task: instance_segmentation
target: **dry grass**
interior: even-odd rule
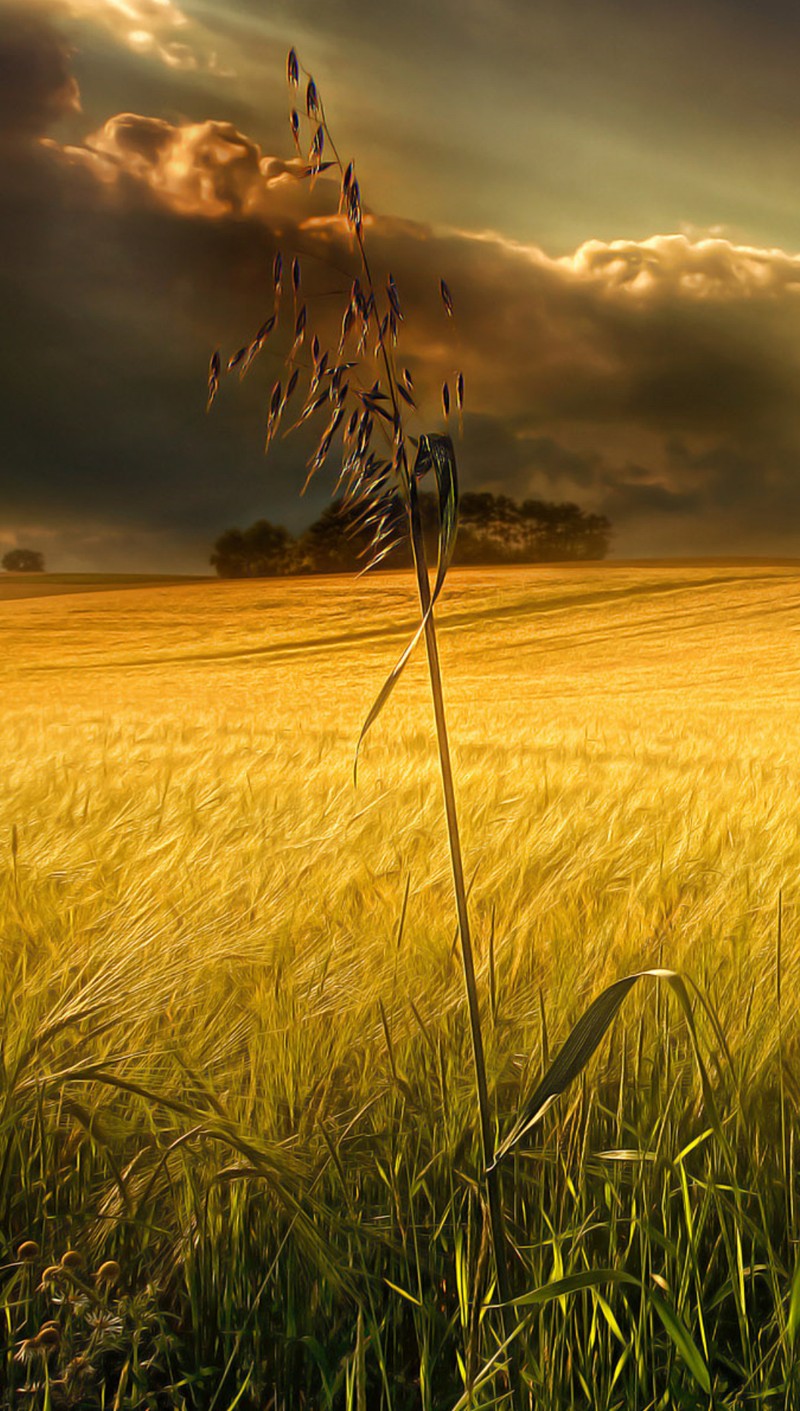
[[[0,734],[0,828],[6,1059],[51,1022],[69,986],[87,1015],[45,1040],[25,1071],[39,1083],[94,1054],[136,1080],[196,1104],[200,1072],[233,1124],[267,1142],[291,1139],[281,1158],[301,1163],[274,1176],[276,1207],[315,1170],[329,1133],[342,1131],[366,1101],[379,1101],[383,1119],[363,1118],[353,1169],[369,1167],[388,1204],[370,1195],[370,1220],[390,1219],[395,1194],[375,1176],[369,1131],[384,1153],[424,1137],[449,1164],[447,1210],[475,1137],[461,982],[453,949],[452,899],[422,659],[410,669],[365,745],[358,792],[351,785],[352,752],[363,715],[416,615],[412,584],[402,576],[178,585],[2,602],[4,728]],[[739,1068],[733,1124],[743,1141],[742,1189],[765,1179],[764,1227],[775,1241],[770,1201],[784,1210],[774,1287],[789,1279],[791,1233],[777,1181],[784,1156],[764,1156],[776,1134],[775,938],[779,892],[783,893],[783,1005],[793,1014],[799,990],[796,902],[800,854],[800,680],[795,645],[800,616],[799,568],[721,565],[601,566],[453,572],[440,615],[441,643],[483,993],[488,1008],[490,932],[493,923],[497,1019],[486,1027],[490,1075],[501,1113],[512,1116],[520,1089],[536,1078],[542,1041],[540,993],[551,1047],[602,983],[655,961],[688,971],[709,991]],[[102,1143],[61,1105],[48,1110],[52,1167],[63,1187],[61,1215],[44,1217],[40,1191],[4,1190],[8,1239],[33,1235],[58,1255],[70,1240],[100,1258],[137,1239],[116,1210],[108,1159],[122,1172],[152,1131],[180,1135],[180,1119],[154,1108],[121,1111],[119,1097],[85,1083],[80,1098],[119,1133]],[[176,1301],[191,1295],[197,1354],[219,1368],[231,1349],[220,1327],[209,1333],[215,1296],[227,1311],[251,1307],[265,1253],[241,1255],[232,1290],[174,1263],[192,1202],[168,1195],[158,1179],[151,1267]],[[649,1024],[658,1050],[667,1019],[651,993],[630,1002],[621,1033]],[[779,1351],[762,1374],[755,1331],[752,1366],[738,1349],[738,1385],[777,1386]],[[545,1358],[537,1383],[557,1400],[579,1372]],[[187,1190],[231,1156],[195,1151]],[[590,1088],[618,1072],[620,1043],[594,1061]],[[406,1352],[377,1351],[379,1318],[370,1342],[372,1365],[400,1365]],[[701,1111],[684,1104],[674,1130],[704,1131]],[[688,1325],[696,1315],[691,1284],[671,1289]],[[593,1114],[573,1155],[575,1170],[591,1160]],[[789,1085],[797,1057],[796,1026],[785,1025]],[[331,1313],[329,1346],[353,1347]],[[395,940],[406,882],[411,888],[401,946]],[[420,1268],[395,1228],[405,1272]],[[553,1220],[564,1214],[567,1186],[552,1200]],[[574,1141],[575,1105],[560,1137]],[[603,1144],[633,1146],[630,1129]],[[150,1256],[137,1245],[140,1277]],[[284,1377],[299,1376],[288,1352]]]

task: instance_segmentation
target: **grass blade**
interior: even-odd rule
[[[427,624],[444,584],[454,551],[457,530],[458,508],[458,488],[456,464],[452,441],[447,435],[422,435],[413,474],[417,479],[432,469],[437,482],[439,523],[437,572],[433,592],[416,631],[382,686],[363,724],[356,747],[354,763],[354,781],[357,777],[358,757],[363,740],[385,706],[414,650],[424,634]]]
[[[567,1039],[526,1105],[522,1115],[496,1153],[495,1162],[501,1160],[522,1138],[525,1134],[538,1124],[548,1109],[585,1067],[610,1027],[623,1001],[639,980],[650,977],[668,983],[678,998],[688,1023],[706,1097],[715,1116],[715,1110],[705,1068],[699,1052],[691,1002],[683,978],[676,972],[664,969],[649,969],[626,977],[611,984],[596,998],[574,1026]]]
[[[649,1298],[676,1350],[697,1383],[706,1394],[710,1394],[711,1388],[709,1369],[701,1353],[685,1325],[671,1306],[659,1294],[651,1290],[649,1294]]]

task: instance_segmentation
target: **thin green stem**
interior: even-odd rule
[[[433,704],[453,880],[472,1045],[485,1184],[498,1291],[502,1305],[510,1304],[511,1294],[500,1184],[501,1171],[494,1161],[494,1144],[475,968],[455,794],[438,648],[416,480],[408,462],[402,415],[399,404],[393,362],[376,316],[378,328],[377,348],[384,367],[398,441],[398,477],[407,494],[413,557],[422,616]],[[366,283],[375,300],[375,286],[362,230],[358,225],[354,230]],[[342,174],[344,169],[320,100],[319,117],[335,161]],[[521,1386],[512,1366],[511,1384],[515,1401],[522,1407]],[[505,1305],[501,1314],[504,1341],[508,1340],[508,1312]]]
[[[425,639],[434,712],[464,976],[471,1035],[485,1182],[499,1297],[503,1306],[510,1303],[511,1293],[500,1185],[500,1167],[494,1164],[494,1146],[483,1040],[457,810],[447,727],[438,647],[416,482],[412,476],[410,482],[410,514],[412,547],[421,609],[425,622]],[[508,1337],[506,1326],[507,1313],[503,1309],[503,1337]]]

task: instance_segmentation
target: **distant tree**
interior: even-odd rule
[[[340,500],[335,500],[325,510],[319,519],[312,524],[297,544],[299,571],[330,573],[361,570],[369,564],[373,541],[373,525],[364,523],[363,507],[345,507]],[[382,560],[382,567],[400,567],[410,561],[406,544],[402,543]],[[394,525],[387,525],[388,534],[387,545],[391,542],[393,527],[399,539],[403,522],[404,510],[399,498],[396,503],[396,519]]]
[[[593,560],[605,558],[610,544],[611,525],[605,516],[586,513],[573,503],[560,504],[531,500],[519,504],[506,496],[483,493],[464,493],[461,500],[459,537],[455,561],[463,563],[523,563],[574,560]]]
[[[45,567],[44,558],[42,552],[19,548],[7,552],[2,559],[2,566],[5,571],[12,573],[43,572]]]
[[[276,576],[296,571],[295,552],[295,541],[285,528],[274,525],[265,520],[259,520],[244,531],[236,528],[225,531],[216,541],[210,562],[221,578],[242,578]]]
[[[611,523],[605,516],[587,513],[571,502],[560,504],[529,500],[520,506],[521,517],[528,527],[529,533],[537,543],[540,559],[544,561],[595,560],[605,558],[610,545]]]
[[[588,514],[575,505],[529,500],[520,505],[508,496],[469,492],[461,496],[455,562],[462,564],[491,564],[603,559],[608,551],[612,526],[603,515]],[[361,506],[347,506],[335,499],[296,542],[286,530],[261,520],[246,530],[230,529],[218,538],[210,561],[221,577],[253,577],[292,573],[332,573],[360,571],[372,561],[373,527]],[[398,497],[393,510],[394,520],[385,525],[388,551],[379,565],[383,568],[403,568],[410,562],[410,551],[403,531],[405,510]],[[430,492],[420,493],[420,506],[429,562],[435,562],[438,549],[438,498]]]

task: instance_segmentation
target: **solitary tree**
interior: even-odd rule
[[[217,539],[210,561],[220,577],[227,578],[261,577],[279,575],[293,571],[293,540],[285,528],[274,525],[265,520],[260,520],[245,530],[232,529],[225,532]]]
[[[7,552],[2,559],[2,566],[5,571],[12,573],[43,572],[45,567],[43,553],[29,549],[18,548]]]

